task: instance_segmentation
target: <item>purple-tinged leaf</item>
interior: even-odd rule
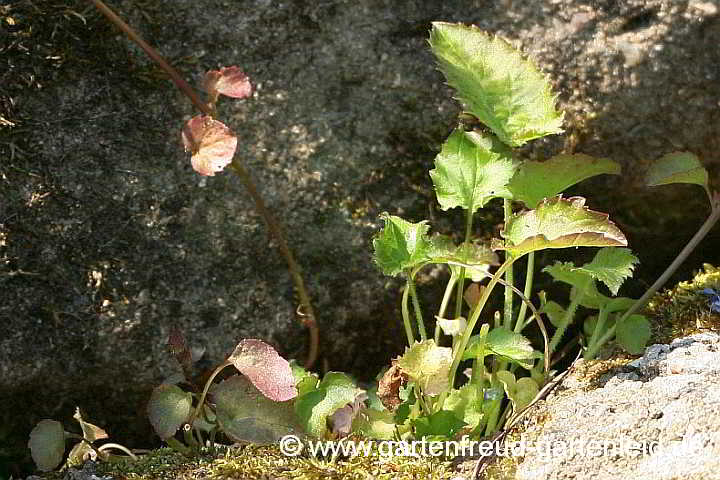
[[[190,379],[192,370],[192,364],[193,356],[186,339],[182,331],[177,326],[173,325],[170,330],[168,342],[171,352],[180,365],[182,369],[186,379]]]
[[[240,342],[228,359],[239,371],[249,379],[252,383],[265,397],[278,402],[287,401],[297,396],[297,390],[294,377],[289,362],[283,358],[269,345],[257,339],[245,339]]]
[[[212,70],[207,72],[205,78],[205,89],[211,96],[215,97],[218,93],[233,98],[246,98],[250,96],[252,92],[252,87],[248,77],[239,67],[235,66],[223,67],[219,70]]]
[[[50,471],[57,467],[62,462],[65,449],[65,434],[61,423],[53,420],[46,419],[39,422],[31,431],[28,445],[34,462],[41,471]]]
[[[339,438],[346,437],[351,431],[353,422],[361,409],[365,407],[365,400],[369,399],[365,392],[361,392],[357,396],[354,401],[347,404],[343,407],[337,410],[327,418],[330,430],[334,437]]]
[[[182,132],[182,138],[186,151],[192,152],[191,163],[194,170],[201,175],[214,176],[216,172],[222,171],[227,165],[231,163],[237,147],[237,137],[226,125],[208,116],[199,115],[190,119],[185,125]]]

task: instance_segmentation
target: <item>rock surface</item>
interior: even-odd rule
[[[656,344],[647,348],[644,356],[599,378],[592,386],[572,372],[557,390],[539,405],[522,437],[541,451],[527,454],[518,466],[515,479],[520,480],[545,479],[625,479],[630,478],[664,480],[679,479],[705,480],[720,479],[720,336],[714,333],[703,333],[675,340],[669,345]]]
[[[427,171],[458,110],[433,63],[426,40],[431,20],[463,21],[504,36],[533,56],[554,81],[578,151],[616,158],[636,177],[643,161],[676,148],[696,151],[717,174],[720,83],[720,19],[716,2],[642,0],[618,1],[427,1],[203,2],[176,0],[170,10],[161,2],[116,1],[111,5],[196,84],[204,70],[234,63],[246,70],[257,88],[252,100],[221,103],[220,114],[240,136],[239,153],[259,184],[269,206],[283,222],[306,274],[321,324],[323,355],[330,369],[352,371],[368,379],[402,347],[402,329],[396,307],[400,295],[370,264],[370,239],[383,209],[416,221],[429,216],[436,230],[460,229],[461,222],[444,220],[426,206],[433,200]],[[0,8],[10,35],[0,37],[4,68],[0,69],[0,192],[0,400],[6,407],[3,420],[22,439],[40,417],[69,418],[77,403],[119,441],[146,425],[143,405],[153,384],[176,370],[164,344],[171,325],[182,327],[209,364],[219,360],[243,337],[271,340],[286,356],[303,358],[307,334],[297,325],[291,281],[246,193],[230,174],[203,179],[194,174],[178,140],[182,121],[192,114],[190,105],[136,47],[119,35],[84,0],[46,1],[35,5],[17,1]],[[692,190],[668,189],[653,192],[653,204],[615,216],[630,238],[643,246],[651,239],[663,247],[638,253],[642,259],[663,261],[686,240],[676,232],[697,226],[707,208]],[[549,154],[575,143],[562,136],[537,143],[527,155]],[[607,193],[590,205],[612,213],[631,204]],[[622,185],[617,179],[604,179],[586,188],[611,192]],[[704,261],[719,263],[716,252],[705,252]],[[570,125],[585,116],[585,126]]]

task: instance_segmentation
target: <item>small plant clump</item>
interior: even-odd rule
[[[646,176],[648,186],[688,182],[702,186],[712,204],[709,218],[660,279],[638,300],[617,295],[639,261],[628,247],[624,233],[603,213],[591,210],[585,197],[564,197],[562,191],[583,180],[601,174],[621,175],[621,166],[613,160],[580,154],[561,154],[542,161],[520,161],[512,150],[534,139],[562,132],[563,114],[555,109],[556,98],[546,77],[505,41],[471,26],[434,22],[429,43],[440,69],[464,106],[463,118],[471,117],[487,128],[477,130],[464,121],[450,133],[429,172],[441,210],[463,209],[466,229],[457,236],[430,234],[428,221],[414,223],[386,213],[381,216],[384,226],[373,240],[374,261],[384,274],[405,279],[401,310],[408,346],[379,376],[377,385],[364,389],[346,374],[332,371],[321,376],[281,356],[269,345],[258,339],[242,339],[231,354],[208,375],[197,375],[188,341],[179,329],[172,330],[168,344],[183,371],[153,390],[147,414],[155,431],[173,450],[187,455],[218,447],[216,440],[224,438],[240,444],[273,445],[289,434],[303,440],[371,439],[389,441],[494,439],[548,391],[557,372],[550,368],[574,345],[566,339],[569,326],[581,322],[578,341],[585,359],[593,359],[611,341],[632,355],[642,353],[651,335],[651,324],[640,311],[720,217],[720,195],[710,190],[707,172],[695,155],[683,151],[665,155],[652,164]],[[204,81],[210,100],[184,127],[182,137],[196,172],[211,176],[229,167],[242,173],[234,156],[237,139],[229,128],[214,118],[215,103],[220,94],[241,98],[249,96],[252,88],[245,74],[234,66],[208,72]],[[537,251],[580,247],[596,248],[594,259],[580,266],[568,261],[545,265],[541,271],[569,288],[569,301],[560,303],[533,289]],[[43,420],[31,434],[30,446],[39,468],[53,470],[63,461],[65,434],[58,422]],[[439,311],[428,317],[415,287],[417,273],[429,265],[446,265],[450,273]],[[503,202],[504,222],[500,236],[485,244],[474,236],[474,214],[494,202]],[[68,464],[89,456],[104,457],[108,446],[92,446],[105,433],[81,420],[84,435],[69,457]],[[706,284],[701,291],[711,312],[718,306],[719,284]],[[228,459],[223,475],[256,475],[250,464],[236,469]],[[503,312],[487,311],[496,288],[502,290]],[[534,345],[525,332],[536,327],[543,337],[543,346]],[[337,478],[319,467],[303,478]],[[228,366],[236,370],[234,375],[215,381]],[[520,259],[525,266],[524,278],[515,275]],[[349,476],[354,467],[343,467]]]

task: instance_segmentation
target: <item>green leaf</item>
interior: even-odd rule
[[[443,406],[444,409],[453,412],[457,418],[463,420],[472,431],[476,428],[483,422],[483,392],[481,387],[475,383],[467,383],[460,388],[451,390]]]
[[[505,370],[497,371],[497,379],[503,384],[505,391],[513,406],[513,412],[516,413],[526,407],[535,397],[540,392],[537,384],[531,377],[523,377],[517,380],[514,374]]]
[[[651,186],[655,186],[676,183],[687,183],[700,185],[709,193],[708,178],[708,173],[701,163],[697,156],[689,152],[675,152],[667,154],[653,162],[646,174],[645,181],[646,185]]]
[[[403,356],[398,358],[395,364],[413,381],[419,386],[424,394],[433,396],[441,393],[449,388],[449,376],[452,359],[452,349],[448,347],[440,347],[435,344],[434,340],[430,339],[422,342],[417,342],[411,347],[406,350]]]
[[[587,273],[596,279],[604,283],[615,296],[623,282],[632,275],[634,267],[639,261],[628,248],[612,248],[608,247],[599,250],[591,262],[576,269],[576,271]]]
[[[483,345],[479,334],[471,337],[462,358],[464,360],[476,358],[480,355],[484,356],[491,354],[498,355],[508,360],[519,363],[524,368],[529,369],[533,368],[534,360],[543,357],[541,353],[534,350],[529,340],[522,335],[502,327],[498,327],[489,331]]]
[[[591,308],[601,309],[612,300],[598,291],[595,285],[591,280],[599,280],[606,284],[613,294],[616,294],[625,279],[631,276],[635,264],[639,261],[628,248],[611,248],[607,247],[599,250],[592,261],[580,267],[575,267],[572,262],[557,262],[553,265],[545,267],[543,271],[549,273],[557,281],[568,283],[576,288],[572,294],[572,298],[582,293],[581,305]]]
[[[448,264],[452,274],[459,278],[463,266],[465,266],[465,278],[468,278],[475,282],[479,282],[490,276],[488,273],[490,266],[498,265],[498,256],[486,245],[473,243],[456,246],[448,236],[444,235],[434,235],[430,240],[431,248],[428,254],[429,260],[434,263],[444,263]]]
[[[472,213],[481,208],[491,199],[501,197],[509,198],[511,194],[506,187],[515,172],[515,165],[506,146],[492,136],[484,136],[476,132],[465,132],[461,129],[457,129],[452,132],[435,160],[435,168],[429,172],[433,182],[440,207],[444,210],[460,207]]]
[[[634,355],[639,355],[643,354],[648,341],[651,336],[651,329],[648,320],[642,315],[634,314],[616,325],[616,341],[628,352]]]
[[[536,208],[540,202],[546,198],[554,197],[569,187],[591,177],[602,174],[621,174],[621,165],[607,158],[596,158],[583,154],[559,154],[543,162],[527,161],[522,163],[508,185],[514,200],[523,202],[529,208]]]
[[[298,392],[297,397],[301,396],[317,388],[319,378],[317,374],[309,372],[304,368],[298,364],[296,360],[290,360],[289,363],[295,382],[296,387]]]
[[[412,268],[426,261],[430,245],[426,235],[429,227],[425,221],[417,223],[410,223],[398,217],[383,213],[380,217],[385,223],[383,230],[373,239],[374,255],[374,260],[385,275],[395,276],[407,269]]]
[[[496,240],[493,246],[493,250],[504,249],[516,258],[532,251],[552,248],[607,246],[624,246],[628,243],[622,232],[608,219],[608,215],[590,210],[585,205],[585,199],[581,197],[573,197],[566,199],[559,196],[543,201],[536,209],[515,214],[508,220],[506,230],[501,234],[505,240],[504,244]]]
[[[192,402],[192,397],[190,393],[184,391],[175,385],[162,384],[153,390],[148,406],[148,414],[150,422],[160,438],[164,440],[173,436],[182,425],[187,422],[191,412]]]
[[[450,438],[458,431],[465,426],[465,422],[456,417],[453,412],[446,410],[442,410],[427,416],[421,417],[413,421],[416,433],[416,438],[431,437],[437,437]]]
[[[217,422],[224,433],[234,441],[262,444],[269,444],[277,442],[284,435],[301,433],[302,429],[295,416],[292,401],[277,402],[268,398],[262,393],[245,376],[235,375],[213,387],[212,392],[216,407]]]
[[[541,309],[541,313],[545,313],[553,326],[558,327],[562,324],[562,321],[567,311],[560,305],[556,302],[552,301],[548,301]]]
[[[30,434],[28,445],[34,462],[41,471],[50,471],[56,468],[62,462],[65,449],[65,436],[63,427],[61,423],[53,420],[46,419],[39,422],[33,429]]]
[[[317,438],[325,438],[328,431],[327,426],[327,418],[337,410],[354,401],[358,394],[363,393],[362,389],[357,388],[349,377],[344,374],[336,372],[328,372],[315,390],[309,392],[295,400],[295,411],[306,432]]]
[[[450,85],[457,90],[459,100],[463,102],[465,108],[486,125],[505,143],[514,147],[523,145],[529,140],[556,133],[562,132],[563,114],[556,111],[555,106],[556,96],[552,94],[550,82],[531,62],[522,58],[521,54],[502,38],[492,36],[474,27],[434,21],[429,41],[440,68]]]
[[[395,437],[395,432],[396,426],[393,413],[387,410],[378,410],[370,408],[363,409],[353,422],[352,431],[362,435],[368,438],[380,440],[393,440]]]

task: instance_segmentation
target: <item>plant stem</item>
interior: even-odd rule
[[[462,311],[465,277],[466,267],[461,267],[456,290],[456,299],[455,318],[458,318],[462,316]],[[473,218],[473,207],[471,204],[466,213],[465,237],[462,248],[467,250],[471,237]]]
[[[720,197],[716,195],[719,200],[712,203],[712,210],[711,214],[671,264],[656,281],[645,293],[642,297],[635,302],[632,306],[621,318],[619,322],[623,321],[628,317],[646,306],[652,297],[670,278],[698,245],[717,222],[720,218]]]
[[[154,61],[167,73],[175,84],[192,102],[198,109],[207,115],[211,115],[211,108],[197,96],[192,88],[178,73],[171,65],[169,65],[159,53],[142,39],[133,28],[132,28],[119,17],[106,5],[100,0],[90,0],[102,14],[103,14],[116,26],[141,48]]]
[[[525,297],[529,299],[532,292],[534,273],[535,251],[530,251],[527,257],[527,266],[525,283],[523,292]],[[514,330],[516,333],[520,333],[526,325],[525,322],[525,318],[527,310],[527,303],[521,303],[517,321]]]
[[[115,443],[106,443],[98,448],[99,453],[109,449],[116,449],[121,451],[125,453],[134,460],[137,460],[137,456],[125,446]]]
[[[607,342],[614,337],[616,326],[638,311],[645,307],[652,297],[669,279],[714,226],[720,218],[720,195],[716,193],[711,199],[712,212],[690,241],[686,245],[671,264],[641,298],[636,301],[595,344],[590,346],[584,355],[585,360],[594,358],[601,347]]]
[[[452,386],[456,375],[458,367],[468,343],[473,329],[476,324],[483,309],[500,278],[516,259],[510,258],[504,262],[493,276],[488,285],[483,291],[482,296],[473,310],[468,321],[467,327],[464,333],[457,349],[454,353],[454,357],[451,366],[449,378]],[[442,408],[442,402],[440,402],[440,408]]]
[[[412,276],[409,275],[407,280],[410,297],[412,302],[418,326],[419,334],[422,342],[427,339],[426,329],[425,328],[421,310],[414,283]]]
[[[571,302],[566,311],[560,324],[554,333],[549,346],[549,354],[552,355],[565,332],[567,328],[572,322],[574,318],[574,315],[579,305],[583,295],[583,293],[578,293],[576,297]]]
[[[504,291],[504,322],[503,324],[506,329],[511,330],[512,328],[513,304],[513,292],[509,286],[514,285],[514,275],[513,268],[511,263],[505,274],[506,285]],[[512,203],[510,199],[503,199],[504,224],[506,229],[509,220],[512,214]],[[506,251],[505,256],[506,263],[511,255]]]
[[[408,342],[408,346],[412,346],[414,343],[414,336],[410,320],[410,316],[408,307],[409,293],[409,285],[407,282],[403,292],[403,296],[401,304],[401,310],[407,338]]]
[[[256,207],[271,233],[276,239],[285,258],[292,278],[299,295],[302,311],[302,322],[309,331],[310,339],[309,352],[305,364],[305,368],[311,368],[317,359],[319,343],[319,333],[315,315],[302,277],[300,268],[293,256],[288,246],[280,226],[267,209],[249,174],[237,161],[233,160],[231,168],[240,176],[241,180],[255,202]],[[107,18],[145,51],[147,55],[161,67],[170,77],[175,84],[191,101],[198,109],[206,115],[213,115],[213,109],[199,98],[190,86],[171,65],[169,65],[159,53],[142,39],[130,26],[121,19],[106,5],[100,0],[90,0]]]
[[[443,297],[438,314],[438,318],[445,318],[444,316],[454,287],[457,282],[457,277],[451,274],[451,276],[447,283]],[[440,334],[441,330],[439,323],[436,323],[434,338],[436,345],[439,345]]]
[[[263,219],[272,236],[277,240],[278,246],[286,261],[290,273],[300,298],[302,323],[308,328],[310,336],[310,343],[308,356],[305,363],[305,368],[310,369],[317,359],[319,342],[319,332],[314,311],[311,304],[309,295],[305,286],[300,266],[296,261],[287,243],[286,238],[279,224],[267,209],[263,200],[249,174],[237,159],[233,159],[231,167],[238,175],[254,201],[258,212]]]
[[[204,401],[209,390],[215,377],[226,367],[232,365],[232,362],[226,361],[215,369],[206,382],[204,389],[201,395],[198,403],[195,409],[192,414],[188,420],[187,425],[192,427],[194,420],[199,414],[204,405]]]

